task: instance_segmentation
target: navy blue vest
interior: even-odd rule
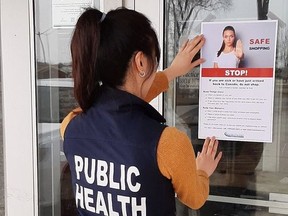
[[[144,101],[133,95],[121,90],[111,88],[106,86],[102,86],[99,96],[93,106],[84,114],[79,115],[72,120],[68,125],[65,132],[64,141],[64,151],[70,166],[77,208],[80,215],[139,216],[175,216],[175,205],[174,192],[171,181],[166,178],[160,173],[157,162],[157,147],[161,134],[166,126],[163,124],[165,120],[154,108]]]

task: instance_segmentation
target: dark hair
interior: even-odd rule
[[[226,26],[223,30],[222,35],[224,35],[224,32],[228,30],[233,31],[235,36],[235,41],[234,39],[233,47],[237,46],[236,45],[236,36],[235,29],[231,26]],[[220,49],[217,53],[217,57],[219,57],[222,51],[224,50],[225,46],[224,41],[223,41]]]
[[[71,42],[72,68],[72,73],[74,81],[74,92],[77,102],[84,112],[92,106],[99,92],[100,83],[106,84],[112,87],[117,87],[124,84],[124,79],[132,57],[139,51],[142,51],[146,56],[151,64],[151,70],[147,72],[151,75],[159,61],[160,55],[159,43],[155,31],[151,26],[151,22],[142,14],[133,10],[121,8],[108,12],[104,20],[101,20],[103,13],[96,9],[89,8],[78,19]]]

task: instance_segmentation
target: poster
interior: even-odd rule
[[[91,0],[52,0],[52,22],[53,28],[73,28],[77,21],[79,16],[83,12],[85,8],[91,7],[93,5],[93,1]]]
[[[201,54],[206,60],[201,66],[200,70],[199,87],[199,115],[198,138],[202,139],[213,136],[220,140],[248,141],[257,142],[272,142],[273,110],[275,67],[277,28],[277,21],[266,20],[264,21],[219,22],[203,22],[201,28],[202,34],[204,34],[206,41],[202,49]]]

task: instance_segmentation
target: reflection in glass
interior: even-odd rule
[[[214,196],[199,211],[191,211],[177,200],[177,216],[196,215],[269,215],[273,213],[288,213],[288,209],[275,209],[264,207],[262,201],[271,201],[275,195],[277,201],[286,202],[288,195],[288,149],[287,144],[288,118],[288,84],[287,47],[282,45],[287,43],[287,27],[288,17],[282,13],[287,6],[287,2],[279,1],[277,5],[268,1],[252,1],[248,0],[242,1],[233,0],[229,1],[222,0],[214,1],[189,1],[165,0],[165,24],[164,65],[168,66],[171,62],[183,40],[191,38],[200,33],[201,22],[249,20],[266,19],[278,19],[278,41],[276,62],[273,127],[273,143],[268,143],[220,141],[220,149],[223,153],[223,157],[217,169],[210,179],[210,194]],[[198,124],[199,74],[200,68],[198,67],[186,75],[177,79],[170,87],[164,98],[164,112],[168,125],[174,125],[185,132],[191,137],[195,152],[201,149],[203,140],[198,140]],[[225,197],[239,198],[245,201],[254,200],[259,201],[260,205],[244,205],[233,203],[233,199],[226,201]],[[225,201],[219,202],[213,202],[216,196]]]
[[[59,215],[63,216],[67,215],[71,216],[76,215],[75,210],[75,205],[70,178],[70,171],[63,152],[63,147],[59,129],[60,124],[63,119],[71,110],[77,106],[73,93],[73,85],[71,72],[70,41],[73,28],[72,21],[77,19],[69,12],[77,8],[68,2],[58,1],[35,1],[35,33],[36,53],[37,107],[38,139],[38,162],[39,184],[38,188],[39,194],[39,215],[44,216]],[[57,12],[59,8],[64,7],[61,11],[63,18],[69,19],[63,21],[63,27],[61,17],[57,15],[59,19],[51,16]],[[71,26],[64,26],[64,21],[68,22]],[[67,13],[63,13],[66,9]]]

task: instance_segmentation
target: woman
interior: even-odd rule
[[[220,49],[217,53],[217,55],[214,61],[214,68],[238,68],[240,61],[244,56],[242,44],[241,40],[237,40],[237,43],[236,40],[236,36],[234,28],[231,26],[226,26],[223,31],[222,35],[223,37],[223,41]]]
[[[88,9],[79,18],[71,41],[72,67],[75,95],[80,107],[69,114],[64,120],[61,126],[61,134],[64,139],[64,151],[70,166],[77,208],[80,215],[146,215],[164,216],[175,215],[175,191],[180,200],[192,208],[198,208],[203,205],[209,195],[209,177],[214,171],[221,157],[221,153],[217,154],[218,142],[214,137],[206,139],[202,150],[195,159],[193,147],[187,135],[172,127],[168,127],[164,124],[165,120],[155,109],[146,102],[150,100],[162,91],[168,88],[168,82],[178,76],[186,73],[196,66],[203,62],[203,58],[191,63],[194,56],[204,44],[204,36],[198,36],[183,45],[170,67],[163,72],[156,74],[160,53],[157,37],[148,20],[145,16],[135,11],[122,8],[110,11],[106,16],[96,9]]]

